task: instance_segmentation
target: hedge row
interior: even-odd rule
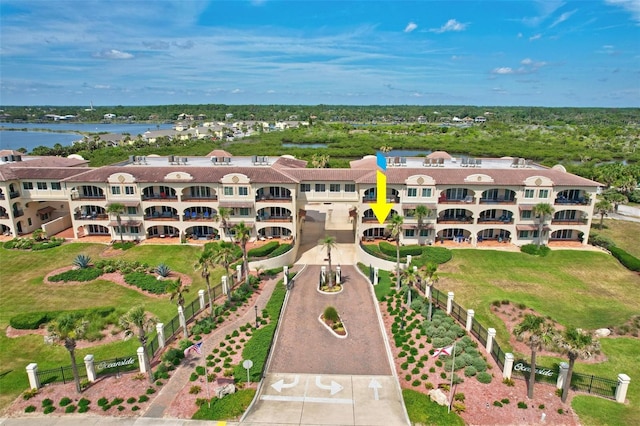
[[[271,258],[279,256],[287,252],[293,248],[292,244],[284,243],[285,244],[281,244],[274,250],[268,255],[268,258]]]
[[[166,293],[166,289],[167,285],[170,280],[158,280],[155,276],[140,272],[131,272],[133,273],[126,274],[124,278],[126,283],[137,287],[145,291],[155,294],[162,294]]]
[[[608,249],[614,257],[620,261],[620,263],[628,269],[632,271],[640,272],[640,259],[639,259],[622,249],[618,247],[613,246]]]
[[[9,320],[11,327],[18,329],[38,329],[41,325],[53,320],[63,313],[73,313],[83,316],[87,316],[93,314],[105,317],[115,311],[115,307],[102,307],[98,308],[66,311],[62,310],[56,311],[41,311],[21,313],[16,315]]]
[[[49,281],[56,282],[64,281],[62,282],[74,281],[85,282],[95,280],[103,274],[103,270],[99,268],[91,267],[90,268],[76,269],[72,269],[49,278]]]
[[[247,255],[251,258],[260,258],[268,256],[272,252],[277,249],[279,245],[280,245],[278,241],[271,241],[259,247],[254,248],[248,251]]]
[[[416,256],[421,255],[424,247],[417,245],[410,245],[406,246],[400,246],[400,257],[406,257],[407,255]],[[379,243],[379,247],[382,253],[386,254],[386,255],[395,257],[397,256],[396,245],[383,241]]]
[[[438,264],[442,264],[448,262],[452,257],[452,251],[444,247],[428,246],[421,246],[414,245],[408,246],[400,247],[400,262],[406,262],[406,255],[410,253],[413,257],[413,262],[419,267],[423,266],[431,262]],[[365,244],[361,246],[365,252],[373,256],[395,262],[396,258],[395,246],[382,241],[379,245]],[[393,249],[390,255],[389,246]],[[405,249],[404,254],[403,253],[403,249]]]

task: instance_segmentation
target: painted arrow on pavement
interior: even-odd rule
[[[374,378],[372,378],[368,386],[369,388],[374,390],[374,400],[379,400],[378,388],[379,389],[383,388],[382,387],[382,385]]]
[[[323,385],[321,382],[321,376],[316,376],[316,386],[321,389],[328,390],[330,390],[330,395],[334,395],[343,389],[343,386],[342,386],[338,383],[332,380],[330,385]]]
[[[284,379],[281,379],[271,385],[277,392],[281,392],[283,388],[292,388],[296,386],[299,381],[299,377],[300,376],[296,375],[293,382],[291,383],[286,384],[284,383]]]

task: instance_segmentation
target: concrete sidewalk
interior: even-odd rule
[[[157,425],[164,426],[238,426],[237,422],[191,420],[179,419],[135,418],[126,418],[95,416],[86,416],[73,414],[73,417],[53,417],[47,416],[18,418],[0,419],[0,426],[87,426],[153,426]]]

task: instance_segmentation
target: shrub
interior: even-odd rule
[[[467,366],[464,371],[465,376],[467,377],[471,377],[475,375],[476,375],[477,371],[475,367],[473,366]]]
[[[136,398],[134,397],[129,397],[126,401],[128,404],[132,404],[136,402]]]
[[[502,383],[510,387],[516,386],[515,385],[514,380],[510,378],[507,378],[503,379]]]
[[[493,405],[497,407],[501,407],[504,405],[501,402],[496,400],[496,401],[493,402]]]
[[[62,407],[69,405],[72,401],[71,399],[67,397],[63,397],[59,402],[59,405]]]
[[[466,410],[466,406],[461,402],[454,402],[452,406],[454,412],[458,414],[463,412]]]
[[[119,249],[125,251],[135,246],[135,242],[131,241],[127,241],[123,242],[116,242],[111,245],[115,249]]]
[[[428,390],[430,390],[434,388],[434,387],[433,383],[429,382],[428,382],[426,383],[425,384],[425,388]]]
[[[134,412],[138,411],[140,408],[140,407],[136,405],[137,406],[134,406],[130,409]]]
[[[154,388],[150,387],[148,389],[147,387],[146,394],[149,395],[153,394],[157,391]]]
[[[438,264],[443,264],[451,260],[452,256],[452,251],[448,249],[443,247],[427,246],[428,247],[423,247],[422,254],[419,259],[419,263],[425,265],[430,262]]]
[[[454,396],[454,400],[463,402],[465,401],[465,397],[464,393],[456,393]]]
[[[78,413],[87,413],[85,412],[89,411],[89,406],[85,405],[86,406],[79,406]]]
[[[545,405],[543,404],[541,404],[537,407],[540,409],[545,409]]]
[[[164,264],[166,263],[162,263],[157,266],[156,265],[155,271],[159,276],[165,278],[169,276],[171,272],[171,270],[168,265]]]
[[[36,411],[36,407],[34,405],[30,405],[25,408],[25,413],[29,413],[34,412]]]
[[[486,384],[490,383],[492,380],[492,375],[486,372],[481,372],[476,375],[477,380],[481,383]]]
[[[267,256],[269,258],[273,258],[281,255],[287,252],[293,248],[292,244],[286,243],[280,245]]]
[[[51,405],[50,406],[46,406],[43,411],[44,414],[48,414],[56,410],[56,407],[55,407]]]
[[[168,281],[155,279],[157,278],[152,275],[150,275],[143,272],[131,272],[124,275],[126,283],[137,287],[145,291],[155,294],[162,294],[166,293],[166,289]]]
[[[146,395],[140,395],[138,399],[138,403],[143,403],[149,400],[149,397]]]
[[[616,247],[610,247],[609,249],[611,253],[615,258],[619,260],[621,264],[631,271],[640,272],[640,259],[639,259],[620,248]]]
[[[261,246],[252,249],[247,252],[248,257],[253,258],[260,258],[268,256],[271,253],[278,248],[279,244],[280,245],[278,241],[271,241]]]
[[[197,395],[201,391],[201,387],[199,386],[191,386],[190,391],[189,389],[189,394]]]
[[[517,407],[520,409],[527,409],[528,407],[526,403],[522,401],[520,401],[517,403]]]
[[[37,389],[28,389],[30,390],[26,390],[23,394],[23,398],[24,400],[28,400],[34,397],[38,394],[39,390]]]
[[[510,402],[511,401],[507,398],[503,398],[502,400],[501,398],[501,402],[504,404],[509,404]]]
[[[418,245],[408,245],[400,247],[400,257],[405,257],[408,255],[416,256],[420,256],[423,251],[423,247]],[[378,244],[381,252],[388,256],[396,257],[396,245],[383,241]]]
[[[65,413],[72,413],[76,411],[77,407],[75,405],[71,404],[71,405],[66,406]]]
[[[323,314],[324,318],[330,321],[335,322],[339,321],[339,318],[338,313],[335,307],[331,306],[327,306],[324,311]]]
[[[564,414],[564,410],[561,408],[560,407],[557,411],[557,413],[561,415]]]
[[[543,245],[539,246],[535,244],[527,244],[520,247],[521,251],[521,252],[526,253],[532,255],[539,256],[543,257],[549,254],[550,250],[547,246]]]
[[[588,239],[589,244],[602,247],[606,249],[609,249],[615,246],[615,244],[613,240],[608,237],[600,235],[594,232],[592,232],[589,236],[589,241]]]
[[[83,407],[83,406],[87,406],[89,405],[91,401],[85,398],[81,398],[78,402],[78,406]]]
[[[53,401],[51,399],[47,398],[42,401],[42,407],[52,406],[53,405]]]
[[[412,382],[412,386],[416,387],[420,386],[421,382],[421,381],[417,379]]]
[[[74,259],[72,263],[75,266],[81,269],[85,269],[85,268],[89,267],[91,260],[90,256],[83,254],[78,254]]]
[[[49,278],[50,281],[55,282],[65,282],[72,281],[85,282],[94,280],[98,278],[104,272],[100,269],[96,268],[83,268],[76,270],[70,270],[56,275]]]

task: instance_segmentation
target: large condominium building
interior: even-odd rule
[[[160,156],[132,157],[124,162],[92,169],[83,159],[21,156],[16,152],[3,150],[0,154],[0,223],[3,234],[16,236],[29,233],[41,227],[50,235],[71,227],[76,239],[89,235],[104,235],[116,239],[136,240],[177,237],[203,239],[217,239],[232,231],[232,225],[242,222],[252,228],[254,239],[277,237],[296,239],[304,223],[306,211],[333,205],[352,224],[354,241],[387,238],[386,223],[379,223],[370,205],[377,200],[376,172],[379,168],[375,155],[352,161],[349,168],[331,169],[308,169],[305,162],[286,155],[278,157],[235,157],[224,151],[215,151],[204,157]],[[490,239],[520,245],[550,240],[579,241],[586,244],[593,215],[595,196],[601,184],[566,172],[562,166],[547,168],[523,159],[453,157],[443,152],[435,152],[424,158],[390,157],[386,159],[386,201],[393,204],[391,214],[404,216],[402,244],[430,244],[446,240],[465,241],[474,245]],[[550,217],[542,219],[542,233],[538,236],[540,219],[536,217],[534,207],[541,203],[551,204],[554,211]],[[118,215],[108,210],[114,203],[122,208]]]

